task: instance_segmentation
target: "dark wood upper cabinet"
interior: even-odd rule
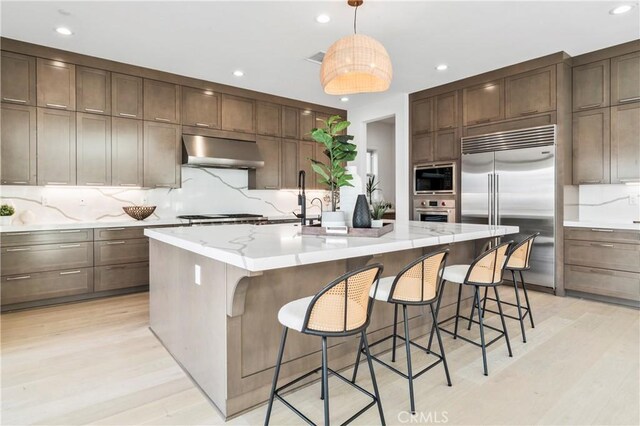
[[[48,185],[76,185],[76,116],[75,112],[46,108],[37,108],[37,182],[39,186]]]
[[[611,59],[611,104],[613,105],[640,101],[640,52],[633,53],[617,57]]]
[[[1,168],[1,183],[12,185],[36,185],[36,107],[20,105],[2,104],[1,115]]]
[[[76,73],[77,73],[76,93],[77,97],[77,110],[81,112],[110,115],[111,113],[111,77],[110,72],[97,69],[82,67],[77,67]]]
[[[307,189],[316,189],[316,183],[315,174],[312,168],[311,164],[312,164],[311,160],[315,158],[315,148],[316,142],[300,141],[298,151],[298,168],[305,171],[305,181]]]
[[[504,109],[504,80],[498,80],[492,82],[480,84],[463,89],[463,122],[465,126],[502,120],[505,116]]]
[[[117,186],[143,186],[143,122],[140,120],[134,120],[114,117],[112,118],[111,145],[111,157],[112,185]]]
[[[460,158],[460,137],[457,129],[449,129],[447,130],[442,130],[435,133],[433,144],[433,157],[435,161],[450,160],[456,160]]]
[[[610,108],[602,108],[593,110],[579,112],[573,114],[573,185],[592,184],[605,184],[610,182]]]
[[[411,120],[412,134],[416,135],[431,132],[433,129],[433,98],[427,98],[414,101],[411,104]]]
[[[298,148],[299,142],[296,140],[283,139],[282,142],[281,182],[281,187],[285,189],[294,189],[297,187],[298,165]]]
[[[556,109],[556,73],[555,66],[550,66],[508,77],[505,80],[505,110],[506,118],[511,118],[552,111]]]
[[[611,108],[611,183],[640,182],[640,102],[616,106]]]
[[[123,74],[112,73],[112,115],[118,117],[141,119],[143,118],[143,79],[138,77],[131,76]]]
[[[251,99],[232,95],[222,94],[222,130],[252,133],[256,133],[255,105],[255,101]]]
[[[299,139],[304,140],[312,140],[311,133],[312,129],[316,127],[315,120],[315,113],[310,110],[306,109],[304,110],[300,110],[299,117],[299,126],[300,130]]]
[[[45,107],[68,110],[75,110],[76,104],[76,84],[75,65],[41,58],[37,58],[37,105],[40,107]]]
[[[411,150],[413,163],[422,163],[427,162],[434,161],[433,133],[426,133],[421,135],[413,136]]]
[[[2,101],[26,105],[36,105],[36,58],[34,57],[3,51],[1,55],[1,85]]]
[[[281,168],[281,141],[279,138],[266,136],[258,136],[256,140],[261,156],[265,163],[264,167],[250,170],[249,173],[249,189],[275,190],[280,188]]]
[[[144,79],[144,120],[163,122],[168,123],[179,124],[181,116],[181,86],[170,83],[153,80]]]
[[[211,91],[186,87],[182,87],[183,100],[182,105],[183,110],[182,119],[182,125],[216,129],[220,128],[221,113],[220,102],[220,95]]]
[[[144,165],[143,169],[144,173],[144,186],[154,188],[179,188],[181,185],[181,126],[177,125],[148,121],[144,121]]]
[[[282,111],[282,136],[285,138],[289,138],[294,139],[298,138],[299,132],[299,110],[293,107],[283,106]]]
[[[610,62],[608,59],[575,67],[572,70],[572,85],[573,111],[582,111],[588,109],[605,107],[609,106],[609,84]]]
[[[77,165],[77,185],[98,186],[107,186],[111,185],[111,177],[112,173],[111,166],[111,146],[112,142],[111,133],[111,117],[102,115],[95,114],[77,113],[76,121],[77,131],[76,151]]]
[[[435,102],[436,130],[443,130],[452,129],[458,126],[458,92],[455,91],[436,96]]]
[[[256,109],[256,118],[257,134],[277,137],[281,136],[282,119],[281,115],[282,107],[277,104],[266,102],[257,102]]]

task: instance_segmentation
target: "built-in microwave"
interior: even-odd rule
[[[413,181],[415,195],[426,194],[455,194],[455,182],[456,178],[455,169],[455,163],[437,163],[435,164],[419,164],[414,166]]]

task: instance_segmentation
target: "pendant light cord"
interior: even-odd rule
[[[354,17],[354,34],[357,34],[357,11],[359,6],[355,6]]]

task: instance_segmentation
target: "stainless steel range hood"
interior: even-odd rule
[[[261,156],[257,144],[254,142],[184,134],[183,137],[183,157],[182,161],[183,165],[204,167],[227,168],[252,169],[264,167],[264,162]]]

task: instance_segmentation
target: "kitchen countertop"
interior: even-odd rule
[[[566,227],[594,228],[602,229],[603,228],[609,229],[626,230],[640,230],[640,223],[626,222],[617,222],[595,221],[564,221],[563,224]]]
[[[445,244],[517,233],[520,228],[512,226],[494,226],[470,224],[438,223],[420,222],[410,222],[396,223],[393,231],[379,238],[371,238],[335,236],[313,236],[300,234],[299,225],[291,224],[263,225],[226,225],[206,227],[189,227],[154,229],[146,229],[145,234],[150,238],[229,264],[251,271],[261,271],[329,261]]]
[[[142,221],[134,220],[103,222],[73,222],[59,223],[37,224],[14,225],[0,226],[0,233],[17,232],[43,231],[52,230],[75,229],[126,227],[140,227],[187,224],[187,221],[175,218],[170,219],[147,219]]]

